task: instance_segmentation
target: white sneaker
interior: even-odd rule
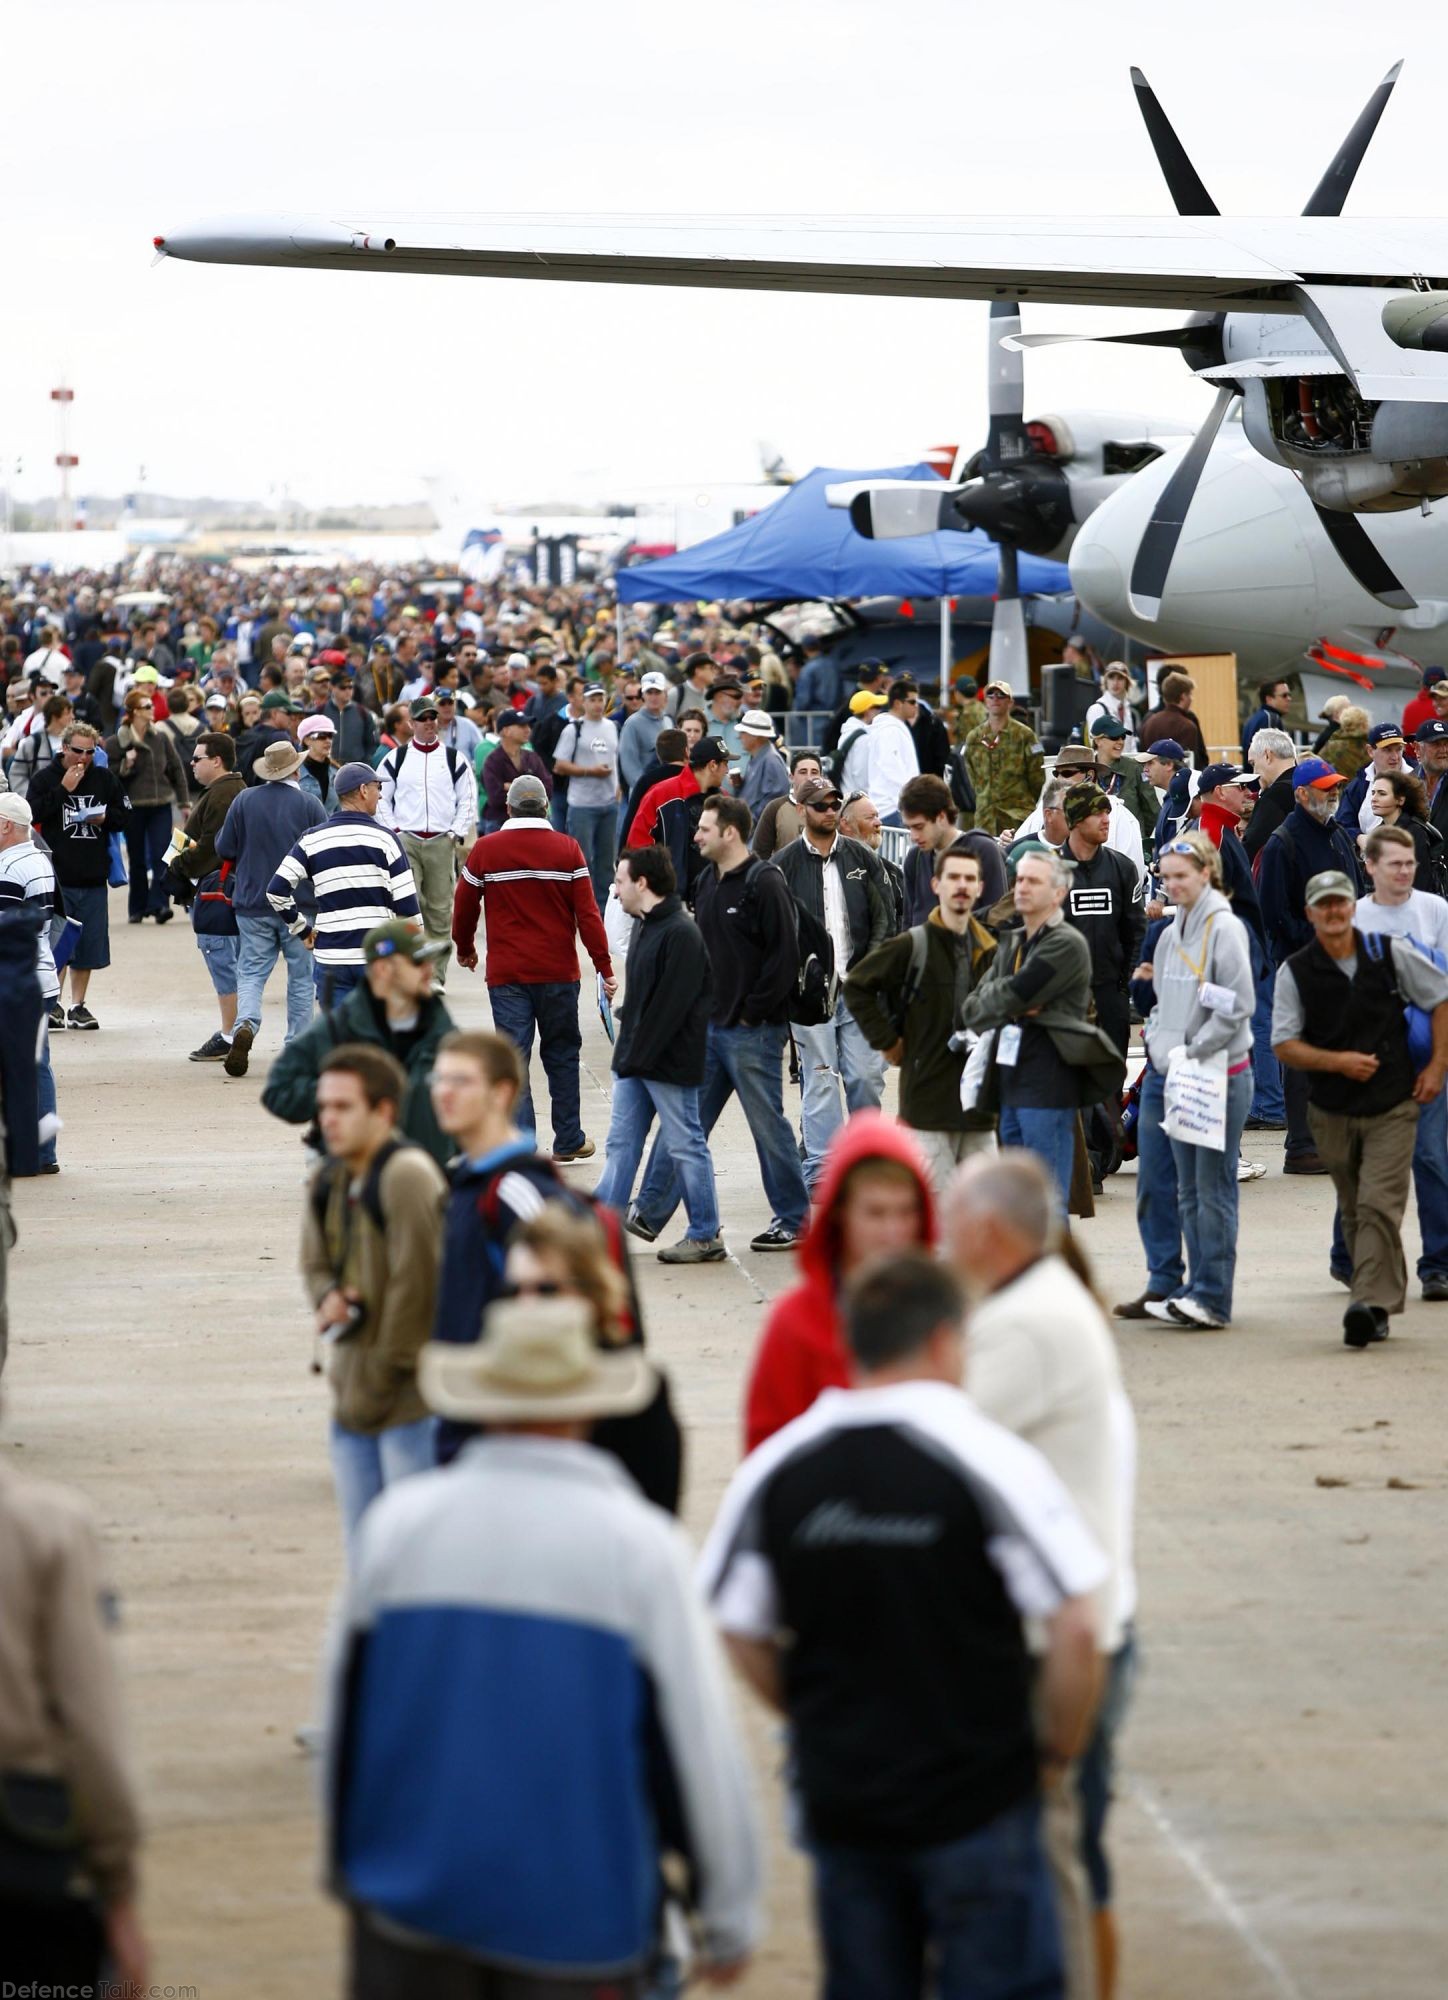
[[[1212,1313],[1200,1303],[1189,1297],[1180,1297],[1167,1302],[1168,1313],[1177,1324],[1212,1330],[1222,1330],[1228,1323]]]
[[[1153,1319],[1170,1326],[1176,1326],[1181,1323],[1172,1312],[1173,1301],[1146,1299],[1143,1302],[1145,1313]]]
[[[1266,1176],[1267,1170],[1265,1165],[1251,1161],[1243,1156],[1239,1156],[1237,1167],[1237,1182],[1242,1183],[1258,1180]]]

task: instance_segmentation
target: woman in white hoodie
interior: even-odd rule
[[[1138,969],[1138,978],[1152,981],[1155,999],[1144,1034],[1150,1072],[1142,1084],[1137,1218],[1150,1268],[1144,1303],[1146,1315],[1172,1325],[1217,1329],[1230,1323],[1238,1221],[1237,1154],[1252,1095],[1252,1021],[1255,993],[1247,931],[1221,890],[1222,876],[1219,853],[1207,837],[1194,831],[1168,843],[1158,859],[1163,885],[1175,908],[1174,921],[1159,935],[1151,963]],[[1226,1133],[1223,1151],[1170,1139],[1172,1175],[1151,1171],[1151,1162],[1166,1163],[1162,1139],[1163,1089],[1173,1052],[1180,1048],[1195,1059],[1225,1052],[1227,1069]],[[1187,1273],[1182,1280],[1181,1245],[1185,1240]]]

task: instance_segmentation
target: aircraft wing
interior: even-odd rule
[[[1448,272],[1448,221],[1389,222],[1332,217],[1241,220],[1211,216],[1127,218],[958,218],[914,216],[809,219],[749,216],[485,216],[385,218],[258,217],[201,225],[152,240],[160,256],[207,262],[566,281],[972,299],[1011,298],[1152,309],[1305,312],[1304,284],[1412,283],[1415,274]]]

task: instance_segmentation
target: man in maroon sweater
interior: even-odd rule
[[[469,854],[455,891],[452,931],[459,966],[471,972],[479,965],[476,938],[479,915],[486,912],[486,978],[495,1027],[518,1047],[524,1066],[525,1088],[514,1115],[521,1130],[537,1129],[528,1075],[535,1030],[549,1087],[554,1137],[552,1160],[564,1164],[591,1157],[597,1149],[580,1124],[579,935],[611,999],[616,989],[609,952],[583,852],[576,839],[551,827],[547,817],[548,795],[540,779],[527,774],[514,779],[507,792],[508,819],[498,831],[480,837]]]

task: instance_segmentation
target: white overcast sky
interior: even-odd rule
[[[1170,208],[1128,86],[1132,61],[1144,67],[1220,208],[1243,215],[1295,212],[1386,66],[1401,55],[1408,64],[1353,193],[1356,214],[1448,214],[1440,132],[1448,72],[1448,9],[1438,4],[1261,1],[1218,17],[1152,0],[691,0],[469,0],[9,0],[4,40],[9,85],[1,128],[8,278],[0,375],[0,465],[22,495],[53,491],[55,438],[48,392],[64,370],[74,390],[80,490],[126,491],[143,464],[151,491],[261,496],[284,484],[305,503],[420,498],[419,473],[442,472],[486,502],[626,494],[646,483],[752,479],[764,436],[797,468],[895,463],[984,430],[984,306],[150,265],[150,237],[204,217],[253,211],[578,210],[1154,214]],[[1173,355],[1072,348],[1027,357],[1027,413],[1095,405],[1197,421],[1208,399]],[[1038,305],[1027,328],[1127,323]]]

